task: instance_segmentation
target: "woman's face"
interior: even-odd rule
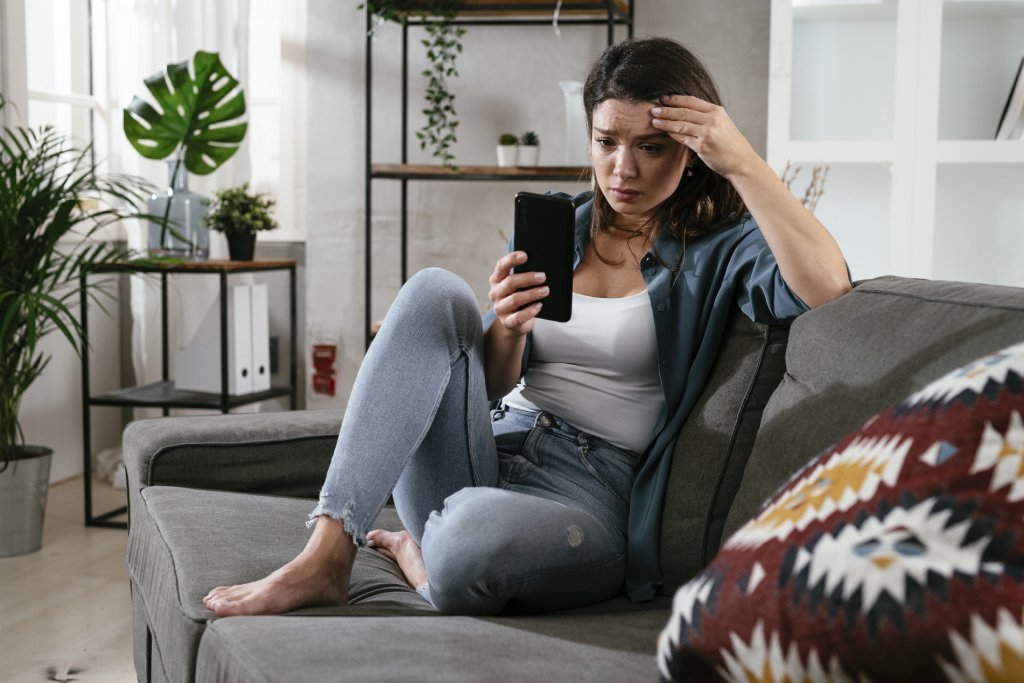
[[[591,148],[592,160],[597,183],[612,209],[619,215],[623,225],[638,226],[651,217],[661,203],[671,196],[677,188],[689,159],[689,149],[652,126],[651,103],[629,103],[611,98],[600,103],[593,111]]]

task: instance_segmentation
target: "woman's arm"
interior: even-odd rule
[[[499,259],[489,279],[490,287],[489,296],[495,319],[485,334],[485,378],[488,400],[495,400],[504,396],[516,386],[522,373],[522,360],[527,334],[532,330],[535,318],[542,305],[538,300],[548,295],[548,287],[540,286],[547,277],[542,273],[510,273],[513,267],[525,262],[526,254],[521,251],[514,251]]]
[[[670,136],[696,153],[711,169],[727,178],[737,190],[762,232],[778,264],[781,275],[791,290],[813,309],[848,292],[851,288],[845,262],[838,245],[826,228],[800,203],[739,131],[723,108],[695,97],[676,95],[662,100],[662,105],[652,108],[653,126],[666,131]]]

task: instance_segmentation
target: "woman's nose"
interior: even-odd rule
[[[625,149],[621,149],[616,153],[615,166],[615,174],[621,178],[631,178],[636,176],[636,167],[631,154]]]

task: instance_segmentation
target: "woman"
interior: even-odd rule
[[[490,278],[490,309],[482,326],[472,290],[454,275],[433,268],[415,275],[399,293],[360,369],[305,549],[292,561],[261,581],[212,590],[203,602],[218,615],[277,613],[313,604],[345,604],[356,548],[369,542],[396,559],[410,584],[443,612],[492,615],[507,608],[552,610],[599,602],[626,591],[633,600],[651,599],[659,586],[657,534],[669,462],[677,433],[704,385],[731,312],[737,305],[755,321],[784,321],[844,294],[851,287],[842,254],[828,232],[789,192],[733,125],[704,66],[685,48],[667,39],[628,40],[601,53],[583,88],[597,190],[574,199],[578,205],[572,321],[562,324],[536,319],[546,292],[543,273],[511,273],[526,257],[516,250],[499,259]],[[367,531],[392,491],[406,532]],[[488,413],[488,400],[500,399],[500,408]]]

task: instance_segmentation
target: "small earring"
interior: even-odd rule
[[[686,176],[689,177],[693,177],[694,173],[693,169],[689,166],[686,171]]]

